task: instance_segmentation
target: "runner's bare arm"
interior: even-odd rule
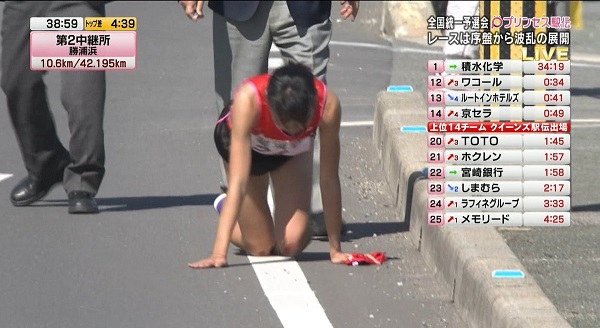
[[[247,84],[241,86],[233,97],[234,101],[231,108],[231,123],[232,121],[228,185],[227,199],[224,204],[220,214],[213,251],[210,257],[189,265],[195,268],[218,267],[227,265],[227,253],[231,238],[232,231],[238,218],[243,199],[245,195],[246,187],[249,178],[251,163],[251,144],[250,131],[258,115],[258,111],[254,86]]]
[[[342,222],[341,211],[342,207],[341,200],[341,189],[339,176],[340,144],[339,134],[341,121],[341,107],[337,97],[333,92],[329,91],[327,93],[323,117],[319,129],[321,147],[320,154],[320,182],[325,220],[329,243],[330,256],[333,263],[343,263],[350,255],[341,251],[341,233]]]

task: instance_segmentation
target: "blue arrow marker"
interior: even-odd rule
[[[424,168],[422,171],[423,174],[426,175],[428,174],[428,168]]]
[[[501,278],[516,279],[523,278],[525,277],[524,273],[520,270],[494,270],[492,273],[492,277],[495,278]]]
[[[426,126],[402,126],[401,128],[401,132],[410,133],[420,133],[427,132],[427,130]]]
[[[387,92],[413,92],[413,90],[412,86],[408,85],[391,85],[387,87]]]

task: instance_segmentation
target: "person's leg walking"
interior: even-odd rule
[[[61,76],[61,101],[68,114],[69,127],[71,134],[69,146],[72,162],[65,170],[64,187],[67,193],[74,191],[84,191],[96,195],[105,173],[105,153],[103,124],[106,93],[106,71],[62,71]],[[100,17],[105,16],[104,6],[99,3],[93,5],[86,1],[54,1],[49,10],[49,15],[60,16]]]
[[[103,124],[106,87],[105,71],[96,72],[62,72],[61,85],[61,100],[68,114],[69,126],[71,134],[69,149],[73,162],[65,169],[64,186],[67,193],[74,191],[84,191],[93,194],[97,194],[105,173],[105,153]]]
[[[43,80],[44,71],[30,71],[29,55],[30,51],[30,34],[29,25],[22,22],[28,22],[30,17],[46,15],[49,2],[5,1],[2,28],[2,58],[1,63],[2,71],[1,86],[6,95],[9,113],[28,175],[11,193],[11,201],[16,205],[27,205],[43,197],[50,186],[63,180],[63,172],[65,167],[69,162],[69,154],[58,138],[54,121],[47,99],[46,86]],[[37,188],[27,186],[31,181]]]
[[[216,98],[216,110],[218,115],[226,104],[230,103],[233,90],[245,79],[267,72],[268,59],[270,47],[272,43],[270,33],[267,27],[267,21],[272,2],[266,1],[261,1],[254,16],[245,22],[233,22],[229,21],[219,14],[213,14],[213,46],[215,90]],[[226,174],[222,160],[220,160],[221,172],[221,187],[226,190]]]
[[[98,192],[105,173],[105,152],[103,123],[106,92],[106,75],[104,71],[62,71],[61,76],[61,101],[68,114],[69,127],[71,134],[69,145],[69,150],[72,162],[67,167],[64,174],[64,187],[69,197],[69,213],[98,213],[98,207],[94,197]],[[105,15],[104,5],[100,2],[96,3],[91,3],[87,1],[53,1],[49,9],[49,15],[58,17],[81,16],[99,17]]]

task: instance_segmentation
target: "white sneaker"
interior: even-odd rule
[[[213,204],[215,210],[219,215],[227,195],[224,193],[222,194],[220,194],[215,200]]]

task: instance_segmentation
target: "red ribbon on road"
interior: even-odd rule
[[[381,265],[386,259],[386,255],[382,252],[374,252],[368,253],[363,254],[359,253],[352,253],[350,257],[346,259],[345,264],[354,266],[361,265],[369,265],[374,264]]]

